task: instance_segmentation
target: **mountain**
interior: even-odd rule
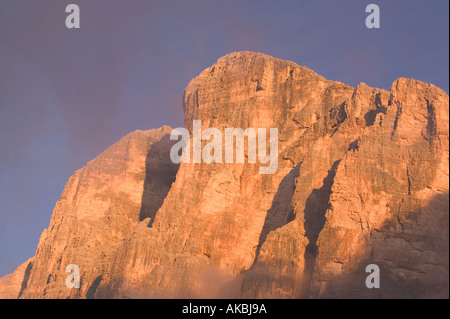
[[[260,53],[240,52],[226,55],[191,81],[184,92],[185,127],[192,133],[194,120],[200,120],[202,132],[211,127],[223,131],[227,128],[278,128],[278,166],[274,174],[260,174],[261,163],[250,163],[247,148],[245,163],[189,163],[173,164],[169,152],[176,142],[169,138],[172,129],[168,127],[130,133],[74,174],[69,180],[53,212],[49,227],[42,233],[35,255],[12,274],[0,279],[0,296],[12,298],[390,298],[448,298],[449,278],[449,96],[433,85],[401,77],[392,84],[390,91],[370,87],[363,83],[354,88],[342,83],[328,80],[305,67]],[[381,289],[366,288],[366,266],[374,264],[379,268]],[[81,287],[69,289],[66,284],[68,264],[76,264],[80,269]]]

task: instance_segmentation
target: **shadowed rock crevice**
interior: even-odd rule
[[[281,181],[273,198],[271,207],[267,212],[263,227],[261,231],[253,262],[250,268],[242,272],[236,277],[235,282],[240,288],[239,298],[249,298],[249,295],[242,295],[242,289],[248,290],[252,290],[250,299],[259,296],[254,288],[255,280],[260,283],[267,282],[267,276],[271,270],[260,259],[260,251],[270,232],[275,231],[284,226],[295,219],[295,214],[294,209],[291,203],[295,192],[295,183],[300,171],[301,163],[299,163],[286,174]]]
[[[162,205],[169,191],[172,184],[175,180],[179,165],[172,162],[170,158],[170,149],[177,141],[170,140],[170,135],[167,134],[158,141],[154,143],[150,149],[146,158],[145,176],[144,187],[142,198],[142,204],[139,217],[140,221],[141,221],[149,217],[151,218],[148,227],[152,227],[157,212]]]
[[[400,105],[397,109],[396,117],[395,117],[393,129],[391,134],[391,138],[393,138],[397,129],[400,118],[401,117],[403,108]]]
[[[348,117],[347,113],[345,109],[346,105],[346,102],[342,102],[339,106],[331,108],[329,112],[329,124],[330,128],[334,130],[332,134],[330,135],[332,136],[338,131],[341,125]]]
[[[295,181],[299,174],[301,163],[299,163],[282,179],[272,202],[272,205],[268,212],[267,212],[263,228],[260,234],[259,240],[255,255],[255,261],[259,254],[261,247],[265,241],[269,233],[291,222],[294,218],[294,210],[291,204],[295,189]]]
[[[24,276],[21,287],[20,291],[18,295],[18,298],[20,298],[26,288],[27,288],[28,282],[32,267],[32,263],[30,261],[27,266],[25,271]]]
[[[433,139],[437,136],[437,122],[436,118],[435,109],[432,103],[427,99],[426,99],[428,115],[426,128],[428,136],[427,137],[430,143],[434,140]]]
[[[99,275],[93,282],[89,288],[86,294],[86,298],[89,299],[94,299],[96,291],[102,280],[102,275]]]
[[[375,122],[376,118],[379,113],[386,114],[387,109],[386,107],[382,105],[381,99],[381,95],[382,94],[378,93],[375,98],[375,103],[376,109],[368,111],[364,116],[365,122],[366,122],[366,126],[372,126]]]
[[[355,151],[359,150],[359,139],[358,139],[354,141],[349,144],[348,151]]]
[[[334,180],[337,168],[341,160],[337,160],[333,164],[327,175],[323,181],[322,187],[318,189],[314,189],[308,197],[305,203],[304,217],[305,221],[304,225],[305,231],[305,235],[309,242],[305,250],[304,256],[305,262],[305,266],[302,279],[303,285],[301,288],[301,297],[305,298],[309,296],[309,291],[312,277],[318,252],[317,241],[319,235],[325,224],[326,220],[325,214],[330,206],[329,199],[331,194],[331,190]]]

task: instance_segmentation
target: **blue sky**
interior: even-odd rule
[[[190,80],[225,54],[243,50],[258,51],[308,67],[327,78],[355,86],[361,82],[387,90],[397,77],[408,77],[431,83],[449,92],[449,0],[398,0],[394,1],[328,0],[264,1],[259,0],[223,1],[75,0],[67,1],[45,0],[1,0],[0,8],[0,276],[10,272],[34,254],[41,233],[48,225],[53,208],[70,176],[87,162],[130,131],[159,127],[163,125],[179,126],[183,124],[182,99],[184,89]],[[78,4],[81,11],[81,29],[71,31],[65,27],[65,7],[70,3]],[[381,29],[365,28],[365,6],[371,3],[379,4],[381,14]]]

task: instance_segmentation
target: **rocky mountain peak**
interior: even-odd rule
[[[449,99],[447,94],[433,85],[401,77],[393,83],[390,91],[370,87],[363,83],[354,88],[342,83],[328,80],[305,67],[260,53],[236,51],[221,58],[191,81],[184,91],[185,128],[192,131],[194,120],[200,120],[203,128],[278,128],[278,168],[274,174],[259,174],[257,163],[172,163],[169,154],[174,141],[169,139],[171,127],[130,133],[74,174],[69,180],[53,212],[49,227],[43,232],[34,257],[11,276],[0,280],[1,292],[15,298],[230,297],[258,298],[403,297],[448,297],[448,202],[449,161],[448,122]],[[381,269],[383,289],[369,289],[365,286],[366,266],[374,264]],[[66,267],[69,263],[78,265],[81,273],[81,288],[71,290],[65,285]]]

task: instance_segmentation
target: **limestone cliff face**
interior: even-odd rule
[[[391,87],[390,99],[385,111],[378,114],[373,125],[367,128],[357,141],[357,149],[348,151],[337,166],[327,209],[324,213],[325,224],[317,240],[318,251],[311,289],[312,296],[403,297],[435,297],[448,295],[448,272],[449,248],[448,222],[449,196],[448,192],[449,174],[448,114],[449,106],[448,96],[436,87],[413,80],[399,79]],[[371,263],[379,264],[383,275],[380,282],[384,289],[368,291],[357,284],[364,276],[364,268]]]
[[[49,227],[42,233],[35,256],[28,266],[28,275],[23,282],[23,287],[18,296],[22,298],[44,298],[91,297],[93,289],[101,277],[103,269],[115,261],[108,259],[108,251],[120,242],[142,220],[154,214],[161,205],[175,177],[177,166],[164,156],[170,149],[172,143],[169,139],[171,128],[166,126],[159,129],[130,133],[74,174],[69,180],[53,212]],[[64,279],[69,275],[65,268],[70,264],[77,264],[80,270],[81,280],[81,289],[67,289]]]
[[[259,164],[191,163],[173,164],[170,160],[170,128],[131,133],[72,176],[54,210],[49,228],[42,234],[36,254],[23,271],[16,271],[15,277],[23,277],[20,287],[11,285],[10,294],[23,298],[237,297],[250,298],[409,297],[448,297],[448,192],[449,170],[448,118],[449,98],[443,91],[429,84],[402,78],[394,82],[390,92],[361,84],[354,88],[339,82],[329,81],[304,67],[259,53],[243,52],[226,55],[190,82],[184,93],[185,127],[192,131],[193,120],[201,120],[202,128],[278,128],[278,170],[273,174],[259,174]],[[376,263],[381,269],[381,289],[367,289],[365,266]],[[81,275],[81,289],[68,289],[65,284],[67,264],[78,264]],[[3,292],[9,283],[2,279]]]
[[[16,299],[24,288],[23,286],[24,278],[27,278],[31,265],[31,258],[21,265],[12,273],[0,278],[0,299]]]

